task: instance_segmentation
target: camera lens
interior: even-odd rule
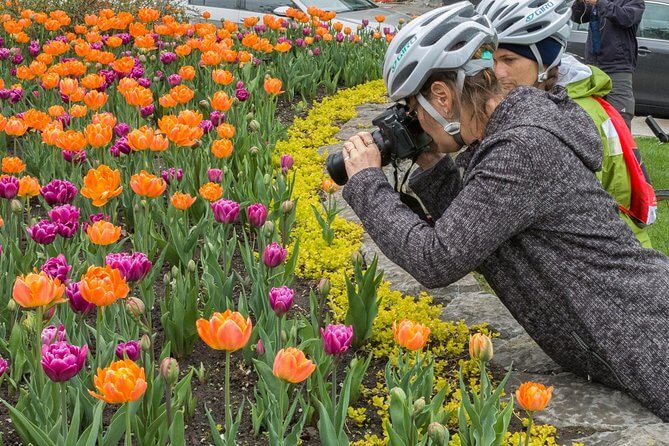
[[[328,156],[326,160],[326,167],[329,175],[335,183],[341,186],[345,185],[348,180],[348,178],[342,153],[333,153]]]

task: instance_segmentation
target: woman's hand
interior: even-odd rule
[[[346,169],[349,179],[362,170],[371,167],[381,167],[381,155],[379,150],[373,139],[372,135],[368,132],[361,132],[351,137],[344,143],[342,153]]]

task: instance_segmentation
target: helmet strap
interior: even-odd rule
[[[439,113],[420,92],[416,96],[417,100],[429,115],[442,126],[444,131],[453,137],[457,144],[461,147],[465,145],[460,132],[461,125],[460,122],[450,122]]]
[[[537,83],[545,82],[548,78],[548,74],[551,69],[559,64],[563,54],[565,50],[564,45],[561,49],[552,64],[548,66],[545,70],[541,71],[544,65],[539,51],[535,44],[528,45],[529,46],[537,62],[538,66],[538,74]]]

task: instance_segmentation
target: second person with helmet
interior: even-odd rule
[[[547,91],[521,86],[505,95],[493,72],[492,52],[498,47],[495,28],[466,1],[420,15],[400,30],[388,47],[382,72],[391,101],[406,101],[410,113],[433,140],[433,151],[421,154],[416,161],[420,167],[409,183],[436,222],[429,225],[403,204],[381,169],[380,153],[369,133],[359,133],[344,143],[343,154],[349,179],[342,194],[383,253],[428,288],[448,286],[473,270],[481,272],[506,307],[547,354],[565,369],[630,393],[665,421],[669,421],[669,347],[666,337],[669,316],[669,259],[659,252],[643,248],[618,215],[616,203],[602,187],[594,173],[601,169],[602,153],[600,135],[585,111],[570,99],[563,87]],[[446,153],[457,152],[464,144],[469,147],[454,161]]]
[[[534,86],[549,92],[557,86],[566,88],[568,95],[584,109],[596,125],[601,139],[603,150],[602,169],[596,173],[605,190],[613,197],[623,210],[621,217],[633,231],[642,245],[648,248],[652,247],[649,235],[643,224],[628,215],[632,198],[631,175],[623,155],[618,132],[626,133],[625,137],[632,137],[626,126],[614,127],[611,118],[597,99],[605,96],[612,90],[611,78],[598,68],[581,63],[574,56],[564,54],[571,31],[571,0],[540,1],[532,0],[483,0],[476,8],[478,12],[485,15],[490,19],[498,34],[499,46],[494,55],[496,76],[507,91],[520,86]]]

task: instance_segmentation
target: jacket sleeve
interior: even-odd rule
[[[446,155],[436,164],[431,168],[426,170],[418,169],[413,173],[409,181],[409,186],[414,193],[421,199],[421,201],[434,220],[438,219],[460,191],[462,187],[462,181],[458,170],[454,162],[450,156]]]
[[[645,8],[645,4],[643,0],[597,0],[596,7],[599,15],[611,21],[617,25],[626,28],[631,27],[640,23]]]
[[[577,23],[586,23],[590,21],[590,8],[581,0],[576,0],[572,6],[572,20]]]
[[[368,168],[353,176],[343,190],[343,196],[360,218],[366,230],[386,256],[408,272],[423,285],[429,288],[442,287],[454,282],[475,269],[503,243],[532,224],[537,217],[540,186],[539,175],[534,168],[529,150],[519,141],[495,144],[494,152],[485,157],[478,165],[468,181],[432,227],[420,219],[409,208],[402,204],[380,168]]]

